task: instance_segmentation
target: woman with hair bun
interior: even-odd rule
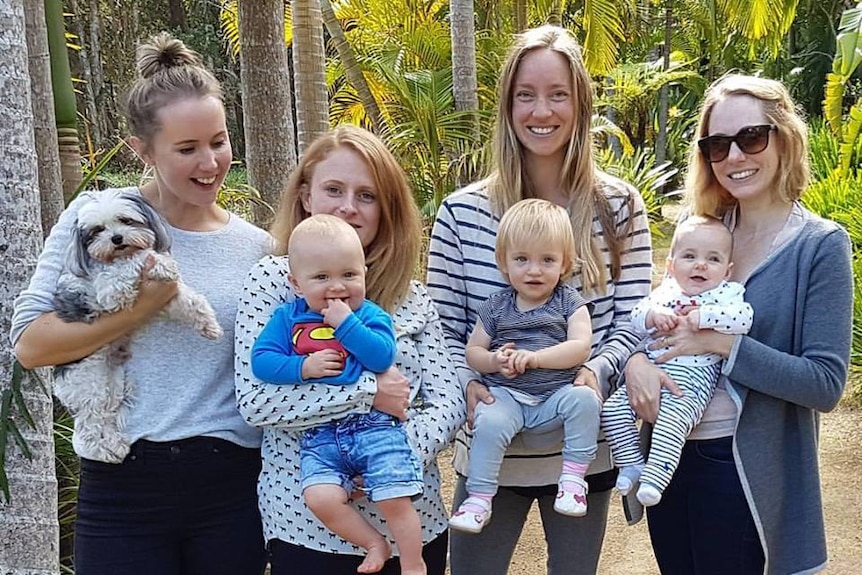
[[[189,327],[160,317],[160,312],[177,294],[177,282],[141,279],[139,296],[133,307],[101,316],[91,323],[62,321],[55,312],[54,297],[80,209],[100,192],[83,192],[67,207],[48,238],[29,286],[16,300],[10,336],[20,363],[27,368],[61,365],[79,360],[121,337],[130,336],[130,358],[125,362],[126,377],[134,382],[135,394],[124,425],[131,452],[119,463],[96,461],[83,452],[75,533],[74,564],[77,575],[258,575],[264,571],[265,552],[255,486],[260,469],[260,431],[246,424],[237,409],[234,391],[233,346],[235,318],[245,272],[271,249],[269,235],[217,205],[216,200],[232,160],[220,84],[202,64],[198,54],[164,32],[137,48],[137,78],[128,96],[127,117],[132,146],[154,173],[154,179],[141,186],[122,190],[146,198],[168,224],[173,254],[184,282],[207,297],[225,334],[217,341],[205,340]]]

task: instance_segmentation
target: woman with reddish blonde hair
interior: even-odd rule
[[[270,550],[272,574],[317,573],[332,575],[354,575],[366,551],[331,533],[303,504],[299,465],[300,443],[304,430],[374,408],[403,420],[410,443],[423,462],[425,491],[415,503],[422,524],[423,558],[429,575],[445,574],[448,542],[446,509],[442,500],[436,457],[464,421],[464,404],[434,304],[421,284],[412,280],[418,263],[422,223],[403,171],[381,140],[363,128],[342,125],[315,140],[304,153],[285,190],[272,232],[278,245],[275,255],[262,259],[249,275],[237,318],[236,343],[237,394],[240,410],[250,424],[263,428],[263,466],[258,489],[265,538]],[[299,222],[315,214],[333,214],[355,228],[366,254],[366,295],[393,317],[397,349],[394,367],[381,374],[364,374],[355,385],[270,385],[255,378],[250,368],[250,354],[255,339],[278,305],[296,298],[287,281],[289,262],[285,255],[289,236]],[[352,505],[378,530],[394,542],[377,508],[356,494]],[[395,575],[401,572],[398,558],[391,558],[379,573]]]

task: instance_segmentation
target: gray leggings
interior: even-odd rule
[[[493,501],[493,514],[490,523],[478,534],[470,534],[450,529],[450,567],[452,575],[506,575],[518,540],[535,497],[526,496],[521,488],[519,493],[501,486]],[[597,570],[607,519],[611,490],[588,494],[588,514],[581,518],[566,517],[553,510],[556,490],[554,485],[554,493],[538,497],[539,507],[548,548],[547,575],[594,575]],[[465,478],[459,475],[456,486],[453,509],[457,509],[466,497]]]

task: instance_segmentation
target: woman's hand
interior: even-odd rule
[[[725,357],[729,357],[736,335],[723,334],[711,329],[698,329],[699,315],[691,313],[680,318],[681,320],[675,329],[670,332],[656,333],[654,336],[657,340],[649,346],[651,350],[667,348],[665,352],[656,359],[656,363],[664,363],[675,357],[686,355],[698,355],[708,353],[715,353]]]
[[[650,423],[655,423],[658,414],[660,399],[660,391],[663,386],[676,396],[682,396],[682,392],[670,376],[664,371],[651,363],[645,353],[635,353],[629,359],[624,369],[625,379],[625,384],[631,407],[641,419]]]
[[[604,401],[603,394],[596,375],[590,368],[585,367],[581,367],[578,371],[572,385],[579,386],[587,386],[593,390],[602,402]]]
[[[466,392],[467,414],[467,425],[472,430],[474,426],[474,415],[476,406],[480,403],[493,404],[495,400],[488,387],[484,385],[477,380],[471,380],[467,385]]]
[[[151,254],[147,259],[141,273],[138,296],[131,309],[137,318],[146,320],[160,312],[167,304],[178,295],[178,283],[174,281],[167,281],[155,279],[148,277],[148,273],[155,263],[155,259]]]
[[[409,396],[410,392],[409,383],[406,377],[402,375],[396,367],[392,366],[388,370],[376,375],[377,389],[373,402],[373,408],[397,418],[402,421],[407,421],[407,412],[410,402]]]

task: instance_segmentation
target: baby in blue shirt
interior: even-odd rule
[[[298,298],[279,306],[253,345],[251,367],[256,377],[268,383],[348,385],[356,383],[363,371],[384,372],[393,364],[396,346],[392,320],[386,312],[365,297],[365,256],[359,237],[351,226],[335,216],[321,214],[304,219],[292,232],[288,246],[290,269],[289,280]],[[366,496],[380,508],[398,546],[403,573],[424,573],[420,521],[410,499],[422,494],[423,487],[421,462],[411,447],[399,419],[374,409],[370,413],[352,415],[307,431],[301,442],[301,483],[306,505],[332,532],[368,551],[359,573],[379,572],[392,551],[387,541],[349,504],[354,478],[361,475]]]

